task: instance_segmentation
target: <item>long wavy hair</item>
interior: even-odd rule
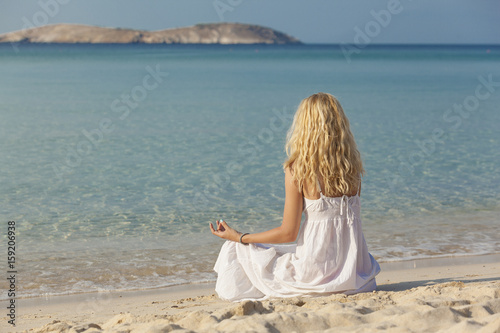
[[[325,93],[318,93],[302,100],[295,114],[294,119],[287,136],[286,151],[288,158],[283,165],[285,169],[289,167],[292,171],[293,177],[301,192],[305,183],[316,184],[317,180],[321,179],[324,185],[324,195],[332,196],[352,193],[354,189],[358,189],[361,181],[361,177],[364,173],[361,157],[350,128],[349,122],[338,100],[332,95]]]

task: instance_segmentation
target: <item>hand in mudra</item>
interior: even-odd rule
[[[232,228],[228,226],[226,222],[222,220],[217,220],[216,223],[217,229],[214,229],[212,223],[209,223],[212,234],[224,239],[238,242],[240,237],[241,233]]]

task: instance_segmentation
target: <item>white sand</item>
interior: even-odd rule
[[[220,300],[214,293],[213,284],[200,285],[135,292],[98,293],[18,300],[17,317],[17,326],[13,328],[7,324],[8,317],[2,317],[0,332],[20,332],[24,331],[45,332],[166,332],[174,331],[185,332],[346,332],[490,332],[500,332],[500,255],[425,260],[383,264],[382,271],[376,278],[380,288],[375,292],[350,296],[338,295],[311,298],[300,297],[262,301],[234,303]]]

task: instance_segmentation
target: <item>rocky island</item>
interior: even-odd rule
[[[61,24],[47,25],[8,33],[0,34],[0,43],[88,43],[92,44],[105,43],[118,43],[122,44],[133,43],[156,44],[301,44],[298,39],[278,31],[263,26],[234,23],[210,23],[208,24],[198,24],[194,26],[155,31],[151,31],[116,28],[109,28],[75,24]]]

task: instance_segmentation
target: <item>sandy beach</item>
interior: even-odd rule
[[[347,296],[341,294],[318,297],[300,297],[233,303],[219,299],[215,293],[213,284],[201,284],[142,291],[89,293],[76,295],[18,299],[15,328],[7,324],[8,317],[2,315],[1,332],[168,332],[172,331],[189,332],[345,332],[372,332],[376,331],[397,332],[500,332],[500,254],[480,256],[417,260],[382,264],[382,271],[378,276],[379,287],[376,292]]]

